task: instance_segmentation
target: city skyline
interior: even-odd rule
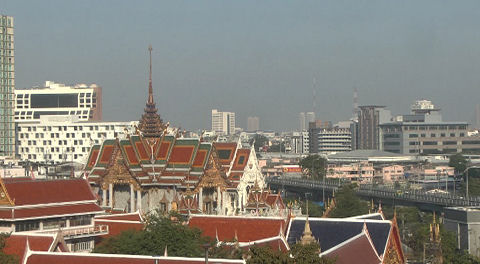
[[[236,112],[239,121],[253,115],[262,118],[262,128],[269,130],[295,130],[298,126],[298,113],[312,110],[312,80],[316,78],[316,116],[323,120],[339,121],[349,119],[352,111],[353,89],[358,89],[358,105],[376,104],[385,105],[395,114],[407,113],[409,105],[417,99],[425,98],[431,100],[442,109],[446,120],[473,121],[480,77],[475,71],[480,61],[480,35],[475,26],[479,3],[472,1],[457,5],[449,2],[439,6],[430,1],[419,2],[339,2],[281,4],[270,2],[260,4],[251,2],[233,3],[210,2],[206,4],[189,4],[174,2],[141,2],[137,6],[124,1],[113,6],[107,3],[50,1],[45,3],[30,2],[28,11],[23,3],[5,2],[1,13],[15,18],[16,72],[16,88],[29,88],[49,80],[64,83],[96,83],[104,88],[104,120],[138,120],[141,113],[135,106],[144,103],[148,80],[145,47],[151,43],[155,48],[153,54],[153,87],[159,113],[167,121],[172,121],[172,125],[194,130],[210,128],[209,113],[212,107]],[[464,96],[452,97],[452,90]],[[94,20],[103,16],[102,23]],[[78,13],[66,12],[73,9]]]

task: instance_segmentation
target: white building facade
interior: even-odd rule
[[[212,109],[211,115],[212,123],[212,131],[214,131],[219,135],[231,135],[235,133],[235,113],[233,112],[221,112],[216,109]]]
[[[15,90],[15,98],[16,102],[15,109],[15,122],[19,123],[24,122],[39,121],[41,116],[64,116],[77,115],[80,121],[102,121],[102,88],[94,84],[89,85],[83,84],[78,84],[71,86],[50,81],[46,81],[44,87],[38,87],[27,89],[19,89]]]
[[[19,123],[17,132],[18,138],[18,154],[22,160],[29,160],[30,162],[49,163],[75,162],[82,163],[86,161],[90,148],[94,144],[99,144],[106,138],[123,138],[126,132],[133,133],[138,122],[137,121],[123,122],[80,122],[77,116],[66,117],[52,116],[45,116],[40,118],[40,122],[28,122]]]

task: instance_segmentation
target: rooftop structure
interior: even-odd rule
[[[80,121],[102,121],[102,88],[94,84],[89,85],[83,84],[79,84],[71,86],[50,81],[46,81],[44,87],[36,87],[28,89],[15,89],[15,123],[39,121],[41,116],[77,116]]]

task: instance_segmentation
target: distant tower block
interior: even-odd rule
[[[259,117],[255,116],[251,116],[247,118],[247,131],[254,132],[259,130]]]

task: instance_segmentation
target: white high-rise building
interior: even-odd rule
[[[215,131],[217,134],[222,135],[230,135],[235,133],[235,113],[233,112],[220,112],[216,109],[212,109],[211,117],[212,121],[212,131]]]
[[[247,131],[254,132],[259,130],[259,117],[253,116],[255,117],[248,117],[247,120]]]
[[[299,127],[300,131],[305,131],[306,129],[305,116],[305,112],[300,112],[299,115]]]

